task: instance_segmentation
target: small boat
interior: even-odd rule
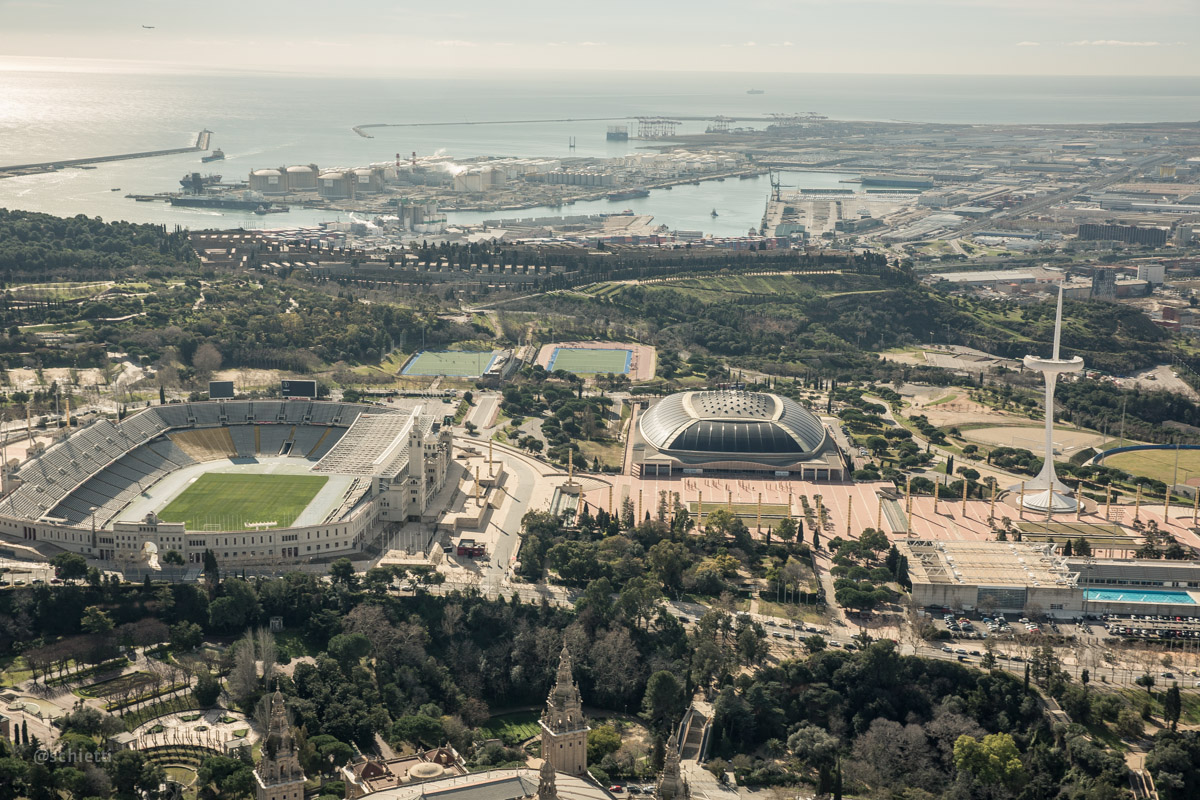
[[[760,89],[750,89],[745,92],[749,95],[760,95],[765,94],[765,91]]]
[[[714,218],[718,217],[719,215],[716,209],[714,208],[711,213],[711,216]]]
[[[110,191],[115,192],[121,191],[122,190],[118,187],[114,188],[111,188]]]

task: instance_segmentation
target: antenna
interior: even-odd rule
[[[1060,347],[1063,304],[1064,288],[1060,284],[1058,297],[1055,323],[1052,359],[1056,361],[1060,359]]]

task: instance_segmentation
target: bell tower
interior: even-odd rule
[[[587,772],[587,734],[589,729],[583,716],[581,699],[578,688],[573,679],[573,671],[570,653],[565,643],[560,655],[556,683],[549,695],[546,709],[540,720],[542,752],[542,759],[550,764],[554,771],[579,776]]]
[[[254,771],[256,780],[255,793],[256,800],[304,800],[305,776],[299,762],[297,748],[291,727],[288,722],[285,703],[282,693],[277,690],[272,698],[269,724],[262,750],[262,758]]]
[[[685,778],[681,775],[679,746],[676,733],[673,732],[666,745],[664,767],[657,786],[657,795],[660,800],[690,800],[690,788]]]

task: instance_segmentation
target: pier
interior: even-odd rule
[[[0,178],[11,177],[20,174],[33,174],[54,171],[65,168],[83,166],[101,163],[188,153],[208,150],[212,132],[204,129],[197,136],[196,143],[192,146],[141,152],[82,158],[66,159],[26,164],[0,166]]]

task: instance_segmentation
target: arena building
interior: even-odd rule
[[[765,473],[777,476],[794,476],[809,480],[842,480],[846,474],[846,464],[832,436],[818,417],[792,400],[775,394],[730,390],[682,392],[659,400],[640,416],[631,437],[633,474],[643,477],[668,476],[674,474]]]
[[[358,552],[393,523],[435,520],[430,502],[445,484],[451,457],[451,432],[442,415],[430,414],[420,404],[406,411],[354,404],[300,400],[186,402],[149,408],[116,423],[101,418],[84,427],[63,432],[62,438],[5,476],[5,494],[0,500],[0,533],[34,546],[44,542],[103,561],[131,564],[146,562],[154,554],[177,550],[189,564],[202,564],[205,551],[211,550],[222,563],[245,565],[299,563]],[[194,522],[165,522],[157,515],[212,474],[218,472],[222,482],[211,492],[211,510],[203,507],[204,496],[192,495],[203,506],[187,518]],[[222,490],[237,494],[239,480],[266,487],[260,495],[241,491],[247,512],[236,525],[224,525]],[[291,518],[280,522],[278,493],[290,491],[301,481],[320,488],[294,493]]]

